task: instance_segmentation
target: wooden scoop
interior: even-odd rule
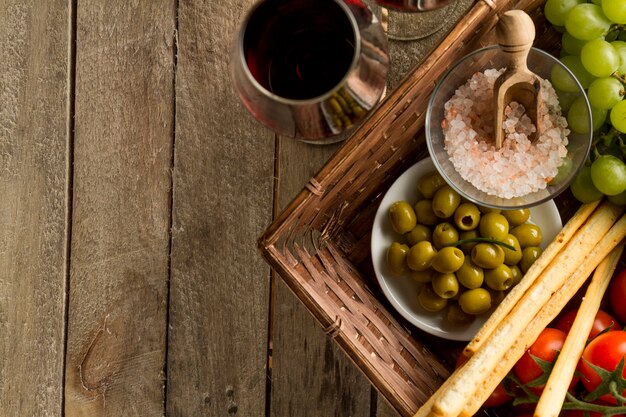
[[[533,21],[528,14],[521,10],[509,10],[500,17],[496,27],[496,35],[498,43],[507,63],[505,72],[500,75],[494,84],[495,120],[495,145],[497,150],[502,146],[503,138],[503,129],[504,111],[511,101],[515,101],[523,105],[528,116],[538,129],[534,136],[538,136],[540,129],[539,122],[537,118],[539,105],[540,83],[539,77],[527,68],[527,57],[535,37],[535,29]]]

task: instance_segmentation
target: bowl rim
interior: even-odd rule
[[[464,56],[449,67],[439,79],[432,92],[428,103],[425,118],[425,129],[426,142],[429,153],[438,171],[450,186],[462,196],[472,202],[486,207],[498,209],[529,208],[546,202],[553,199],[566,190],[585,164],[583,163],[576,167],[572,167],[573,172],[569,180],[564,182],[557,188],[546,196],[529,203],[522,204],[504,205],[493,204],[485,201],[481,201],[473,196],[468,195],[446,174],[437,157],[432,143],[431,134],[432,125],[431,120],[435,98],[438,92],[450,75],[459,65],[477,55],[490,51],[500,49],[498,44],[482,47]],[[588,110],[587,117],[590,130],[586,143],[583,161],[586,161],[590,151],[593,137],[593,124],[591,107],[584,89],[572,71],[556,57],[549,53],[535,47],[531,47],[531,51],[538,54],[559,65],[570,75],[576,84]],[[467,182],[474,187],[473,184]]]

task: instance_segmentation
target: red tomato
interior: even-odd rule
[[[622,322],[626,322],[626,269],[624,269],[614,277],[613,276],[609,289],[609,296],[610,304],[613,314]]]
[[[600,335],[591,341],[585,348],[577,369],[583,374],[582,381],[584,386],[590,392],[594,390],[601,382],[601,378],[587,363],[587,362],[613,372],[619,363],[626,354],[626,331],[621,331],[609,332]],[[599,398],[601,400],[616,404],[615,398],[611,394],[607,394]],[[626,377],[626,367],[622,373],[622,376]],[[625,389],[621,395],[626,395]]]
[[[599,310],[595,317],[588,339],[593,339],[601,332],[610,327],[610,331],[621,330],[621,327],[617,320],[608,313],[602,310]],[[564,314],[555,324],[556,328],[566,333],[569,333],[577,313],[579,309],[573,309]]]
[[[496,407],[504,404],[512,400],[514,398],[508,394],[502,382],[494,389],[494,390],[490,396],[483,404],[483,406],[488,407]],[[465,363],[469,359],[462,353],[457,359],[456,367],[458,368]]]
[[[528,383],[543,375],[543,371],[530,355],[532,355],[548,362],[553,362],[557,354],[562,348],[566,337],[566,333],[558,329],[550,328],[546,328],[541,333],[536,340],[518,361],[513,368],[515,374],[523,384]],[[534,392],[539,393],[543,390],[543,386],[530,388]],[[574,378],[570,386],[570,390],[576,383],[578,378]]]
[[[563,415],[563,417],[587,417],[584,411],[582,410],[567,410]],[[603,414],[602,414],[598,412],[589,411],[589,417],[603,417]],[[624,415],[622,414],[617,414],[612,416],[613,417],[624,417]],[[599,402],[595,402],[593,403],[600,404]]]

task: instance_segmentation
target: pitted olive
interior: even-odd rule
[[[472,262],[478,266],[488,269],[493,269],[500,265],[504,262],[504,252],[501,246],[499,245],[488,243],[479,243],[472,249],[471,256]]]
[[[459,248],[449,246],[443,248],[439,250],[433,261],[432,266],[433,269],[441,273],[451,273],[457,271],[463,264],[465,257],[463,253]]]
[[[411,270],[409,273],[410,278],[419,283],[427,283],[431,282],[435,273],[435,272],[432,268],[428,268],[428,269],[421,271],[415,271]]]
[[[435,274],[432,281],[432,286],[435,293],[441,297],[446,299],[450,299],[456,295],[459,289],[459,284],[456,277],[454,273],[444,273],[442,274]]]
[[[479,232],[482,237],[491,238],[501,241],[504,239],[509,232],[509,225],[507,220],[502,214],[490,212],[483,215],[480,219],[479,228]]]
[[[474,264],[471,260],[470,256],[466,256],[460,268],[455,273],[460,284],[464,286],[465,288],[472,289],[480,287],[483,283],[484,279],[484,270],[480,267]]]
[[[440,311],[446,307],[448,301],[444,298],[438,296],[429,284],[424,284],[420,289],[418,296],[418,302],[422,308],[430,312],[435,312]]]
[[[461,203],[454,213],[454,220],[456,225],[459,230],[465,231],[474,230],[479,224],[481,217],[480,212],[475,204],[471,203]]]
[[[431,267],[433,261],[437,253],[437,252],[430,242],[426,241],[421,241],[411,247],[407,255],[407,263],[409,268],[415,271],[423,271]]]
[[[428,199],[424,200],[421,200],[416,203],[415,208],[418,223],[423,225],[432,226],[436,224],[440,220],[434,213],[432,209],[432,201]]]
[[[536,225],[527,223],[515,227],[509,232],[517,238],[522,249],[533,246],[540,246],[542,239],[542,233],[540,228]]]
[[[441,187],[446,184],[445,180],[442,177],[436,170],[432,172],[427,174],[421,178],[418,182],[418,189],[424,198],[428,199],[432,199],[436,192]]]
[[[433,197],[432,206],[433,211],[438,218],[448,218],[452,216],[459,205],[461,199],[459,194],[448,185],[445,185],[439,188]]]
[[[487,312],[491,307],[491,295],[485,288],[477,288],[475,289],[467,290],[460,296],[458,301],[459,305],[464,312],[468,314],[477,315]]]
[[[516,237],[510,233],[500,241],[515,248],[515,250],[512,250],[506,247],[502,247],[505,255],[504,262],[507,265],[514,265],[518,264],[522,257],[522,250],[520,245]]]
[[[530,267],[537,259],[541,255],[542,251],[541,247],[533,246],[523,248],[522,253],[522,258],[518,264],[521,270],[526,273]]]
[[[407,240],[410,245],[413,245],[419,242],[424,241],[430,241],[432,234],[431,230],[426,226],[422,224],[417,224],[412,230],[405,234]]]
[[[440,249],[459,240],[459,235],[457,231],[451,223],[445,222],[437,224],[432,234],[432,241],[435,248]]]
[[[523,209],[504,210],[500,213],[508,220],[510,226],[513,227],[523,224],[529,220],[530,216],[530,211],[527,207]]]
[[[407,272],[407,255],[409,251],[409,247],[405,244],[402,244],[398,242],[393,242],[388,248],[386,257],[387,259],[387,264],[392,273],[397,275],[401,275]]]
[[[485,277],[485,282],[487,286],[494,290],[499,291],[504,291],[512,287],[514,281],[513,274],[509,267],[506,265],[502,264],[493,269],[489,269],[484,271]]]
[[[417,225],[417,218],[414,210],[410,204],[404,201],[398,201],[393,203],[389,209],[389,216],[391,221],[392,227],[396,233],[403,234],[412,230]]]

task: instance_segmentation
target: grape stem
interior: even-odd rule
[[[614,78],[615,78],[621,82],[622,82],[622,84],[626,85],[626,78],[622,75],[616,71],[610,75]],[[619,94],[624,95],[623,92],[625,90],[623,90],[619,92],[621,93]]]
[[[516,248],[510,245],[492,238],[480,237],[475,238],[471,238],[459,240],[453,243],[444,246],[453,246],[455,247],[462,244],[467,243],[481,243],[479,242],[496,244],[504,247],[515,252]]]

